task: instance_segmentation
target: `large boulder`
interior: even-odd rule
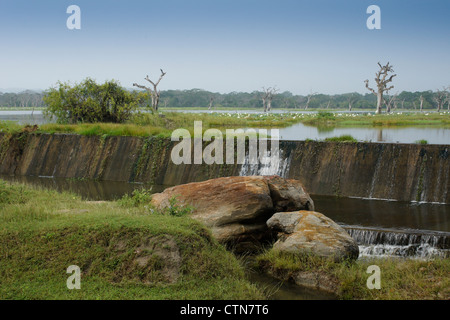
[[[294,212],[280,212],[273,215],[267,222],[268,227],[275,231],[279,232],[278,239],[273,246],[273,249],[298,254],[311,253],[318,256],[329,258],[339,261],[346,259],[356,259],[359,254],[359,249],[357,244],[346,231],[332,220],[320,213],[312,211],[298,211]]]
[[[189,205],[195,208],[191,217],[203,223],[212,229],[213,234],[220,242],[237,242],[246,241],[250,238],[258,240],[270,233],[265,222],[278,210],[314,210],[314,203],[298,180],[284,179],[278,176],[249,176],[245,177],[237,176],[213,179],[202,182],[191,183],[168,188],[161,193],[153,194],[151,204],[160,210],[170,206],[170,198],[175,197],[178,205]]]

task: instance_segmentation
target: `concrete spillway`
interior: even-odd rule
[[[0,132],[0,174],[6,175],[66,178],[81,178],[111,181],[143,182],[164,185],[174,185],[225,176],[264,174],[277,174],[301,180],[309,193],[320,195],[333,195],[353,197],[446,203],[450,203],[450,145],[387,144],[383,143],[350,143],[303,141],[280,141],[279,161],[273,162],[271,167],[248,164],[185,164],[175,165],[171,159],[172,148],[178,143],[162,138],[84,136],[72,134],[40,134],[23,132],[15,135]]]

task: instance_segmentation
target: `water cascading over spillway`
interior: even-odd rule
[[[423,230],[404,230],[390,229],[374,228],[355,226],[341,225],[359,245],[360,253],[360,257],[402,257],[423,259],[442,258],[446,258],[450,257],[450,232],[431,231]]]
[[[242,165],[239,175],[242,176],[252,176],[259,175],[264,176],[273,175],[277,175],[281,177],[286,178],[289,172],[290,156],[284,158],[284,154],[283,150],[277,149],[276,152],[272,155],[270,150],[264,152],[262,156],[259,156],[258,163],[252,164],[250,160],[249,153],[247,152],[245,157],[245,161]]]

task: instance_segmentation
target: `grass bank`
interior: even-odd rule
[[[60,124],[54,123],[44,124],[34,129],[39,133],[71,133],[84,135],[111,136],[151,136],[170,137],[174,130],[180,128],[186,129],[193,135],[195,121],[201,121],[203,131],[213,128],[218,129],[225,133],[225,129],[250,128],[258,128],[265,129],[289,127],[297,123],[313,126],[330,127],[382,127],[405,126],[429,126],[450,127],[450,113],[446,112],[436,113],[396,113],[376,115],[372,114],[342,113],[336,112],[300,113],[238,113],[234,112],[210,113],[163,112],[159,114],[141,113],[135,115],[125,124],[100,123]],[[8,132],[13,133],[22,131],[23,127],[11,121],[0,121],[0,132]]]
[[[237,259],[214,240],[208,230],[187,216],[168,213],[153,212],[138,199],[147,196],[142,194],[114,202],[94,202],[84,201],[74,194],[51,191],[7,182],[0,180],[0,299],[200,299],[263,299],[263,293],[246,280],[243,268]],[[81,268],[81,290],[69,290],[66,285],[69,275],[66,271],[71,264]]]
[[[342,299],[383,300],[422,300],[426,299],[443,300],[450,300],[450,279],[449,275],[450,265],[450,259],[438,259],[429,261],[406,259],[394,259],[380,258],[338,263],[312,256],[306,256],[301,257],[290,254],[278,252],[274,250],[267,250],[256,258],[254,267],[262,272],[266,272],[284,281],[293,281],[298,273],[313,273],[314,277],[327,276],[326,281],[333,283],[335,292],[338,298]],[[368,267],[376,264],[380,269],[380,289],[369,289],[366,282],[372,273],[367,273]]]
[[[288,114],[247,114],[225,113],[192,113],[170,112],[157,115],[145,113],[135,115],[131,120],[126,123],[121,124],[107,123],[93,123],[65,124],[51,123],[40,125],[33,129],[38,133],[69,133],[85,135],[89,136],[93,135],[102,136],[106,135],[113,136],[151,136],[170,137],[173,131],[180,128],[186,129],[193,135],[195,121],[201,121],[203,131],[211,128],[220,129],[224,134],[226,129],[251,128],[276,128],[287,127],[300,121],[298,117],[293,117]],[[23,126],[11,121],[0,121],[0,132],[18,133],[23,130]]]

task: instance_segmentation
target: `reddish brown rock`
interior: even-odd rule
[[[220,242],[241,241],[245,238],[250,238],[260,239],[264,233],[271,233],[264,223],[280,208],[288,208],[292,210],[309,210],[314,207],[312,200],[304,190],[300,182],[293,180],[288,180],[275,176],[266,177],[260,176],[254,176],[242,177],[238,176],[213,179],[202,182],[190,183],[169,188],[160,193],[153,195],[151,204],[160,210],[170,206],[170,199],[175,196],[178,205],[189,205],[195,208],[191,217],[203,223],[212,229],[214,235]]]
[[[279,237],[278,241],[274,244],[273,249],[298,254],[311,253],[323,257],[332,258],[337,261],[348,259],[356,259],[359,254],[359,249],[357,244],[346,231],[332,220],[320,213],[312,211],[298,211],[294,212],[280,212],[273,215],[267,222],[268,227],[276,231],[280,231]]]
[[[303,185],[299,180],[291,179],[285,179],[278,176],[266,176],[264,177],[268,182],[272,200],[274,204],[274,208],[276,212],[286,212],[300,210],[296,208],[304,208],[304,210],[309,210],[314,211],[314,204],[309,195],[307,194]]]

